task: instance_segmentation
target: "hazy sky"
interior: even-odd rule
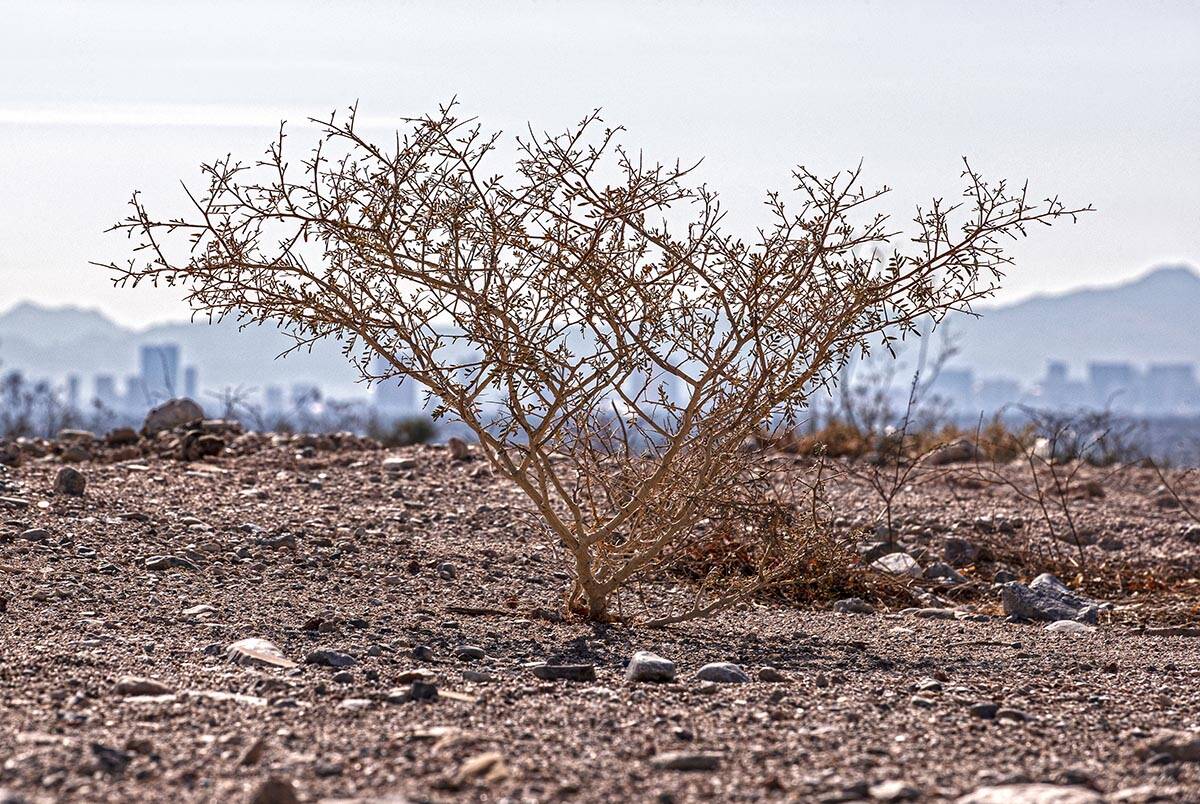
[[[168,291],[115,291],[104,271],[87,262],[123,257],[124,243],[100,232],[122,215],[130,190],[141,187],[152,207],[172,211],[180,201],[179,179],[194,179],[198,162],[229,152],[252,158],[260,154],[281,118],[300,120],[359,100],[363,117],[385,126],[389,118],[421,113],[454,95],[491,129],[562,128],[595,107],[630,130],[625,140],[659,159],[707,157],[700,175],[750,222],[765,189],[788,189],[789,168],[798,163],[828,173],[865,159],[867,179],[895,187],[892,209],[905,214],[917,200],[958,193],[961,155],[990,175],[1031,180],[1034,194],[1055,193],[1100,209],[1078,226],[1042,231],[1016,250],[1020,261],[1001,298],[1127,278],[1165,260],[1200,261],[1200,2],[994,2],[507,2],[462,4],[443,2],[68,2],[0,2],[0,311],[22,299],[98,306],[121,322],[142,324],[187,315]]]

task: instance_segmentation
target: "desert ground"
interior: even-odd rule
[[[912,579],[912,600],[796,602],[770,595],[712,618],[661,629],[563,618],[567,565],[541,534],[516,487],[493,476],[482,460],[457,460],[437,445],[385,450],[356,438],[243,434],[190,443],[66,444],[32,445],[0,478],[0,801],[438,802],[449,801],[750,801],[1111,802],[1200,801],[1200,642],[1192,580],[1200,555],[1189,518],[1150,470],[1082,470],[1073,507],[1084,546],[1051,544],[1035,504],[1001,485],[983,485],[948,472],[913,484],[895,503],[894,539],[921,569],[952,566],[954,579]],[[1003,602],[1005,583],[1027,586],[1055,555],[1067,566],[1079,554],[1086,562],[1088,610],[1061,622],[1018,620]],[[845,530],[870,525],[878,506],[865,482],[847,476],[830,484],[829,497]],[[669,681],[630,680],[629,663],[642,650],[674,663]],[[1176,491],[1186,504],[1197,486],[1178,473]],[[83,475],[59,479],[67,462]],[[1082,578],[1059,576],[1077,592]]]

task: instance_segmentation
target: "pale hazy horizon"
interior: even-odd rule
[[[1123,281],[1164,263],[1200,265],[1200,157],[1195,126],[1200,117],[1200,7],[1182,3],[1014,3],[990,6],[944,3],[510,3],[501,7],[422,3],[177,3],[102,2],[43,4],[0,2],[6,23],[0,41],[0,312],[21,301],[98,308],[119,323],[138,326],[187,317],[187,310],[169,291],[115,290],[105,272],[87,262],[125,257],[124,242],[100,232],[123,214],[129,192],[138,187],[156,209],[179,208],[179,179],[195,180],[197,163],[229,152],[251,159],[262,152],[282,118],[297,121],[357,102],[380,134],[399,117],[427,112],[453,95],[489,129],[562,128],[596,107],[629,130],[624,141],[660,159],[706,157],[699,177],[720,191],[738,219],[751,222],[766,189],[787,188],[790,168],[799,163],[825,174],[865,161],[865,181],[894,187],[890,209],[902,223],[913,203],[958,192],[961,156],[990,176],[1030,181],[1035,198],[1050,192],[1099,209],[1078,224],[1038,232],[1013,250],[1019,261],[997,301]]]

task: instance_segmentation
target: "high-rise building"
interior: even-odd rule
[[[66,400],[68,408],[73,411],[78,411],[80,408],[80,378],[74,374],[69,374],[66,379]]]
[[[106,410],[115,410],[120,402],[115,377],[106,374],[94,376],[94,400]]]
[[[143,345],[140,350],[139,375],[143,391],[149,403],[154,403],[177,396],[179,389],[179,348],[177,344],[167,343],[155,345]]]
[[[943,369],[935,377],[930,387],[932,394],[947,404],[954,410],[975,413],[975,380],[973,371],[969,369]]]
[[[195,400],[198,394],[198,374],[196,366],[187,366],[184,371],[184,397]]]
[[[319,404],[322,397],[320,389],[317,385],[309,383],[296,383],[291,386],[291,402],[294,408],[301,409],[307,409]]]
[[[267,414],[277,414],[283,412],[285,404],[285,393],[282,387],[274,385],[266,386],[264,394],[264,402]]]
[[[1020,402],[1023,396],[1020,384],[1016,381],[1006,378],[992,378],[980,382],[977,392],[977,404],[980,411],[991,412],[997,411],[1009,405]]]
[[[417,390],[417,383],[410,379],[393,378],[380,382],[376,387],[374,393],[374,405],[381,411],[392,414],[402,414],[415,413],[420,407]]]
[[[1183,413],[1194,407],[1197,401],[1198,389],[1193,364],[1179,363],[1175,364],[1152,364],[1147,368],[1142,391],[1143,408],[1145,412],[1166,414]]]
[[[136,374],[125,377],[124,394],[120,408],[125,411],[142,411],[151,405],[152,401],[146,391],[141,375]]]
[[[1036,391],[1037,405],[1050,409],[1065,409],[1074,410],[1088,406],[1091,402],[1090,394],[1084,383],[1070,378],[1067,362],[1057,360],[1048,362],[1045,376],[1040,380]]]
[[[1093,404],[1103,408],[1113,407],[1127,410],[1137,405],[1137,398],[1138,385],[1136,371],[1131,364],[1123,362],[1097,362],[1088,364],[1088,382]]]

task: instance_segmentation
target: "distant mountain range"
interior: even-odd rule
[[[1092,361],[1127,361],[1138,364],[1200,361],[1200,276],[1191,266],[1161,266],[1130,282],[1031,298],[1014,304],[980,309],[980,318],[957,317],[948,327],[949,337],[959,350],[950,365],[973,369],[980,378],[1007,376],[1029,383],[1043,374],[1047,360],[1063,360],[1079,373]],[[120,378],[136,372],[139,345],[172,342],[180,345],[182,364],[197,366],[202,389],[215,390],[230,386],[261,389],[264,385],[314,382],[334,396],[364,395],[365,390],[334,343],[278,361],[274,358],[290,344],[284,336],[266,327],[239,331],[236,324],[175,323],[136,330],[117,325],[98,311],[71,307],[49,308],[25,301],[0,314],[0,372],[18,369],[30,377],[63,379],[68,374],[80,375],[89,394],[93,375],[110,374]]]
[[[1131,281],[1103,287],[1080,289],[1060,294],[1036,296],[1011,305],[979,309],[980,318],[961,317],[949,324],[949,338],[960,349],[950,365],[973,368],[980,377],[1009,376],[1026,382],[1042,376],[1048,360],[1063,360],[1078,374],[1092,361],[1125,361],[1141,366],[1151,363],[1192,362],[1200,364],[1200,277],[1194,268],[1184,265],[1160,266]]]

